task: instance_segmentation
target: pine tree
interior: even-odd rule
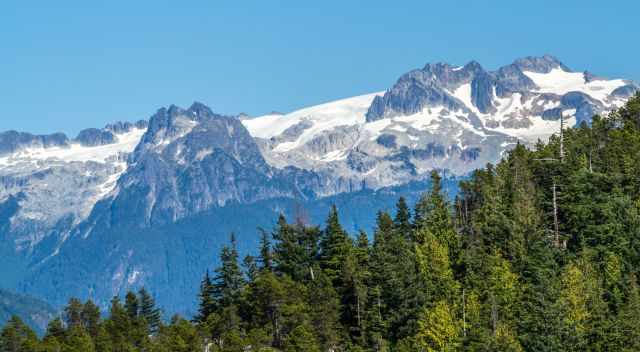
[[[348,255],[352,245],[351,240],[340,224],[337,209],[333,204],[326,222],[326,226],[323,232],[320,244],[320,257],[319,259],[320,267],[337,288],[342,285],[341,276],[345,260]]]
[[[306,235],[304,226],[300,224],[292,225],[288,224],[284,216],[280,214],[273,236],[275,241],[273,258],[276,271],[283,274],[287,274],[296,281],[303,281],[309,279],[310,273],[310,269],[309,264],[311,260],[307,249],[304,243]]]
[[[79,325],[72,325],[68,330],[66,336],[66,340],[64,346],[66,351],[81,352],[91,352],[95,351],[95,347],[90,335]]]
[[[559,328],[560,314],[554,306],[559,293],[559,267],[556,257],[558,250],[552,243],[550,238],[545,238],[542,233],[536,238],[532,236],[528,242],[527,254],[522,267],[522,273],[523,289],[521,303],[518,313],[518,334],[525,350],[548,351],[561,350],[561,341],[558,332]]]
[[[588,258],[583,257],[567,265],[562,274],[561,281],[561,289],[557,304],[562,317],[560,334],[565,350],[570,351],[579,351],[589,348],[592,333],[600,333],[593,328],[601,328],[602,310],[602,295],[599,280]]]
[[[308,325],[300,325],[291,331],[291,334],[287,336],[284,345],[284,352],[320,352],[321,350],[314,335],[312,331]]]
[[[386,336],[396,340],[405,337],[412,336],[415,329],[417,314],[417,307],[421,307],[423,303],[422,287],[417,283],[417,269],[413,244],[397,231],[391,217],[386,213],[378,213],[377,225],[374,235],[374,242],[371,255],[371,286],[379,290],[382,302],[373,303],[379,306],[382,317],[389,329]]]
[[[454,227],[449,204],[442,192],[441,185],[441,179],[436,171],[432,171],[431,176],[431,191],[424,194],[416,206],[416,225],[417,229],[424,229],[435,235],[438,240],[448,248],[451,263],[454,264],[458,263],[460,254],[460,239]],[[417,243],[423,239],[416,238]]]
[[[90,336],[94,341],[97,337],[101,320],[101,315],[99,307],[90,300],[89,300],[84,303],[83,308],[81,313],[82,325]]]
[[[45,333],[45,338],[53,338],[57,339],[61,341],[64,339],[65,331],[64,322],[59,318],[55,318],[49,322],[47,328],[46,335]]]
[[[143,286],[138,292],[138,294],[140,305],[140,315],[144,318],[148,325],[149,330],[147,334],[156,334],[158,331],[162,323],[161,318],[161,313],[160,309],[156,308],[155,301],[151,295],[147,291]]]
[[[115,296],[111,301],[109,318],[105,323],[105,329],[109,337],[113,350],[118,351],[131,351],[134,347],[130,339],[130,334],[133,326],[127,311],[122,305],[119,297]]]
[[[261,234],[260,249],[259,264],[260,262],[260,269],[270,271],[273,269],[273,256],[270,239],[270,235],[263,229],[260,229]]]
[[[457,319],[454,310],[448,302],[444,301],[439,301],[431,308],[425,309],[418,323],[418,330],[415,339],[417,344],[422,351],[458,351],[460,344],[460,323]]]
[[[125,309],[128,315],[131,320],[134,320],[138,318],[139,308],[139,304],[137,296],[136,296],[134,292],[128,291],[125,297]]]
[[[66,307],[64,308],[64,312],[65,322],[68,327],[77,326],[82,326],[82,316],[83,304],[79,299],[75,298],[71,298],[68,303]]]
[[[629,281],[629,291],[627,295],[627,300],[620,310],[616,319],[613,337],[616,349],[622,351],[636,351],[640,350],[640,292],[635,275],[632,275]]]
[[[198,313],[194,319],[195,322],[202,323],[206,322],[207,318],[215,311],[216,307],[216,303],[214,297],[214,288],[208,270],[207,270],[204,277],[201,281],[200,288],[198,296],[199,300],[199,304]]]
[[[36,352],[39,344],[36,334],[17,316],[12,316],[0,332],[0,351],[7,352]]]
[[[419,273],[419,277],[425,290],[426,299],[432,303],[444,301],[451,306],[458,295],[459,285],[454,278],[450,260],[449,251],[447,244],[442,242],[426,228],[417,231],[416,237],[420,240],[416,244],[415,252]]]
[[[249,281],[253,281],[259,272],[259,269],[257,265],[255,257],[251,256],[252,255],[247,255],[243,260],[243,267],[245,271],[246,276]]]
[[[411,239],[412,235],[411,213],[404,197],[400,197],[396,205],[396,214],[394,220],[395,228],[408,239]]]
[[[386,314],[386,307],[383,300],[380,286],[375,286],[368,289],[367,304],[368,302],[365,313],[365,332],[367,345],[374,351],[386,351],[388,344],[388,324],[386,320],[383,316],[383,313]]]
[[[318,338],[318,342],[322,346],[324,351],[336,350],[341,341],[340,308],[340,303],[338,295],[332,286],[331,282],[327,276],[319,273],[318,277],[309,283],[309,292],[308,303],[310,307],[311,325]]]
[[[244,277],[238,261],[238,257],[237,246],[234,234],[231,234],[231,247],[225,246],[222,250],[220,256],[221,266],[215,270],[216,274],[213,283],[213,297],[216,301],[218,306],[224,308],[236,303],[244,286]]]

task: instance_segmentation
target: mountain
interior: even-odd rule
[[[451,183],[475,169],[498,160],[519,142],[530,145],[559,131],[561,115],[567,127],[589,121],[594,114],[604,114],[620,106],[639,89],[635,83],[622,79],[608,80],[586,72],[574,72],[552,56],[522,58],[491,72],[475,61],[459,67],[437,62],[405,74],[387,91],[335,101],[286,114],[276,113],[256,117],[219,115],[199,102],[186,109],[175,106],[159,109],[151,118],[135,123],[116,123],[100,129],[86,129],[72,140],[63,134],[39,136],[11,131],[0,134],[0,272],[8,288],[45,298],[58,307],[70,296],[90,297],[104,305],[111,296],[146,285],[167,312],[191,312],[192,306],[177,297],[194,297],[196,283],[205,267],[213,267],[218,249],[227,241],[230,232],[236,232],[242,253],[253,251],[258,241],[256,227],[272,224],[281,211],[290,216],[307,212],[310,222],[322,222],[328,204],[337,203],[349,230],[372,229],[375,212],[357,210],[390,208],[400,194],[414,201],[426,187],[427,173],[436,168],[451,178]]]
[[[462,175],[497,160],[518,142],[530,144],[559,131],[561,113],[566,120],[566,126],[573,126],[622,105],[639,87],[628,80],[607,80],[585,72],[573,72],[558,60],[550,56],[522,58],[495,71],[486,71],[477,61],[455,67],[444,63],[428,64],[423,68],[407,72],[387,91],[337,101],[283,115],[276,114],[243,120],[244,125],[258,141],[266,159],[278,167],[291,166],[313,170],[322,175],[331,175],[342,184],[378,188],[423,179],[432,168],[449,170],[453,174]],[[329,188],[328,193],[342,190]]]
[[[40,333],[45,332],[48,321],[54,317],[56,312],[50,305],[38,299],[24,295],[14,293],[0,289],[0,326],[2,326],[14,315],[18,316],[26,323]]]

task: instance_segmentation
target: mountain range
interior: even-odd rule
[[[219,115],[199,102],[186,109],[175,106],[160,109],[148,119],[133,123],[114,123],[103,128],[82,130],[74,139],[63,134],[35,135],[13,131],[0,133],[0,275],[3,288],[40,297],[59,308],[69,296],[94,299],[104,306],[112,296],[145,285],[167,312],[192,313],[198,281],[205,269],[216,265],[215,258],[231,232],[235,232],[242,253],[253,252],[258,241],[257,227],[272,225],[279,213],[305,218],[314,223],[321,222],[331,204],[336,204],[349,231],[372,229],[374,209],[389,209],[401,194],[413,202],[428,187],[426,180],[430,170],[438,170],[449,178],[450,192],[455,194],[455,180],[488,163],[495,162],[518,143],[532,145],[560,131],[561,120],[567,127],[589,122],[595,114],[603,115],[623,105],[640,87],[630,80],[601,78],[589,72],[575,72],[555,58],[548,56],[522,58],[491,72],[474,61],[458,67],[443,63],[429,64],[404,74],[386,91],[339,100],[285,114],[275,113],[255,117]]]

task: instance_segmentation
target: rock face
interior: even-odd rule
[[[461,67],[437,62],[406,73],[387,91],[340,100],[285,114],[275,113],[259,117],[219,115],[199,102],[186,109],[175,106],[160,109],[148,119],[133,123],[114,123],[102,129],[85,129],[73,140],[62,134],[39,136],[11,131],[0,134],[0,275],[8,288],[44,297],[58,307],[71,296],[90,297],[104,304],[114,295],[146,285],[169,312],[189,313],[194,304],[184,297],[194,297],[198,280],[205,268],[214,266],[216,253],[231,231],[236,233],[242,251],[253,251],[258,240],[255,227],[271,224],[279,212],[293,213],[300,206],[309,210],[311,221],[321,221],[329,204],[338,203],[346,226],[353,230],[370,227],[374,221],[371,210],[389,208],[400,194],[415,199],[425,186],[424,181],[431,170],[438,169],[450,176],[463,176],[489,162],[494,162],[517,143],[532,143],[559,131],[561,116],[568,126],[590,121],[593,114],[604,114],[620,105],[639,89],[635,83],[624,80],[606,80],[586,72],[573,72],[552,56],[522,58],[492,72],[473,61]]]
[[[27,133],[23,133],[15,131],[9,131],[0,133],[0,155],[14,153],[28,147],[40,147],[47,148],[57,146],[64,146],[68,145],[69,141],[65,134],[59,133],[48,135],[34,135]]]

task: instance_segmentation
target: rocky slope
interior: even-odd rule
[[[560,115],[564,116],[566,127],[589,121],[594,114],[602,114],[622,105],[639,87],[628,80],[609,80],[597,77],[588,72],[574,72],[552,56],[523,58],[494,71],[486,71],[477,61],[455,67],[445,63],[427,64],[424,68],[411,71],[404,75],[387,91],[337,101],[283,115],[275,114],[242,120],[250,133],[258,140],[266,159],[276,167],[293,166],[333,176],[348,184],[374,188],[384,187],[421,179],[433,168],[445,169],[459,176],[489,162],[494,162],[517,142],[532,143],[559,131]],[[329,188],[327,194],[341,190]]]
[[[516,143],[532,143],[559,131],[561,115],[568,126],[590,121],[592,114],[603,114],[620,105],[639,88],[635,83],[624,80],[607,80],[586,72],[574,72],[551,56],[524,58],[492,72],[473,61],[461,67],[434,63],[405,74],[387,91],[336,101],[285,114],[273,114],[257,117],[218,115],[199,102],[186,109],[173,106],[161,109],[148,120],[133,124],[123,123],[83,131],[73,140],[62,134],[39,136],[15,132],[0,133],[0,273],[6,287],[44,297],[59,306],[71,295],[93,298],[104,303],[113,295],[144,285],[157,292],[159,301],[170,311],[188,311],[191,305],[183,297],[192,297],[203,268],[213,266],[216,248],[225,242],[229,231],[237,232],[242,250],[251,251],[257,242],[255,227],[272,223],[279,211],[291,213],[300,206],[309,210],[311,221],[320,221],[327,203],[339,202],[350,229],[369,228],[374,220],[356,212],[355,207],[389,208],[400,193],[414,199],[425,186],[423,182],[429,171],[435,168],[459,177],[489,162],[495,162]]]

